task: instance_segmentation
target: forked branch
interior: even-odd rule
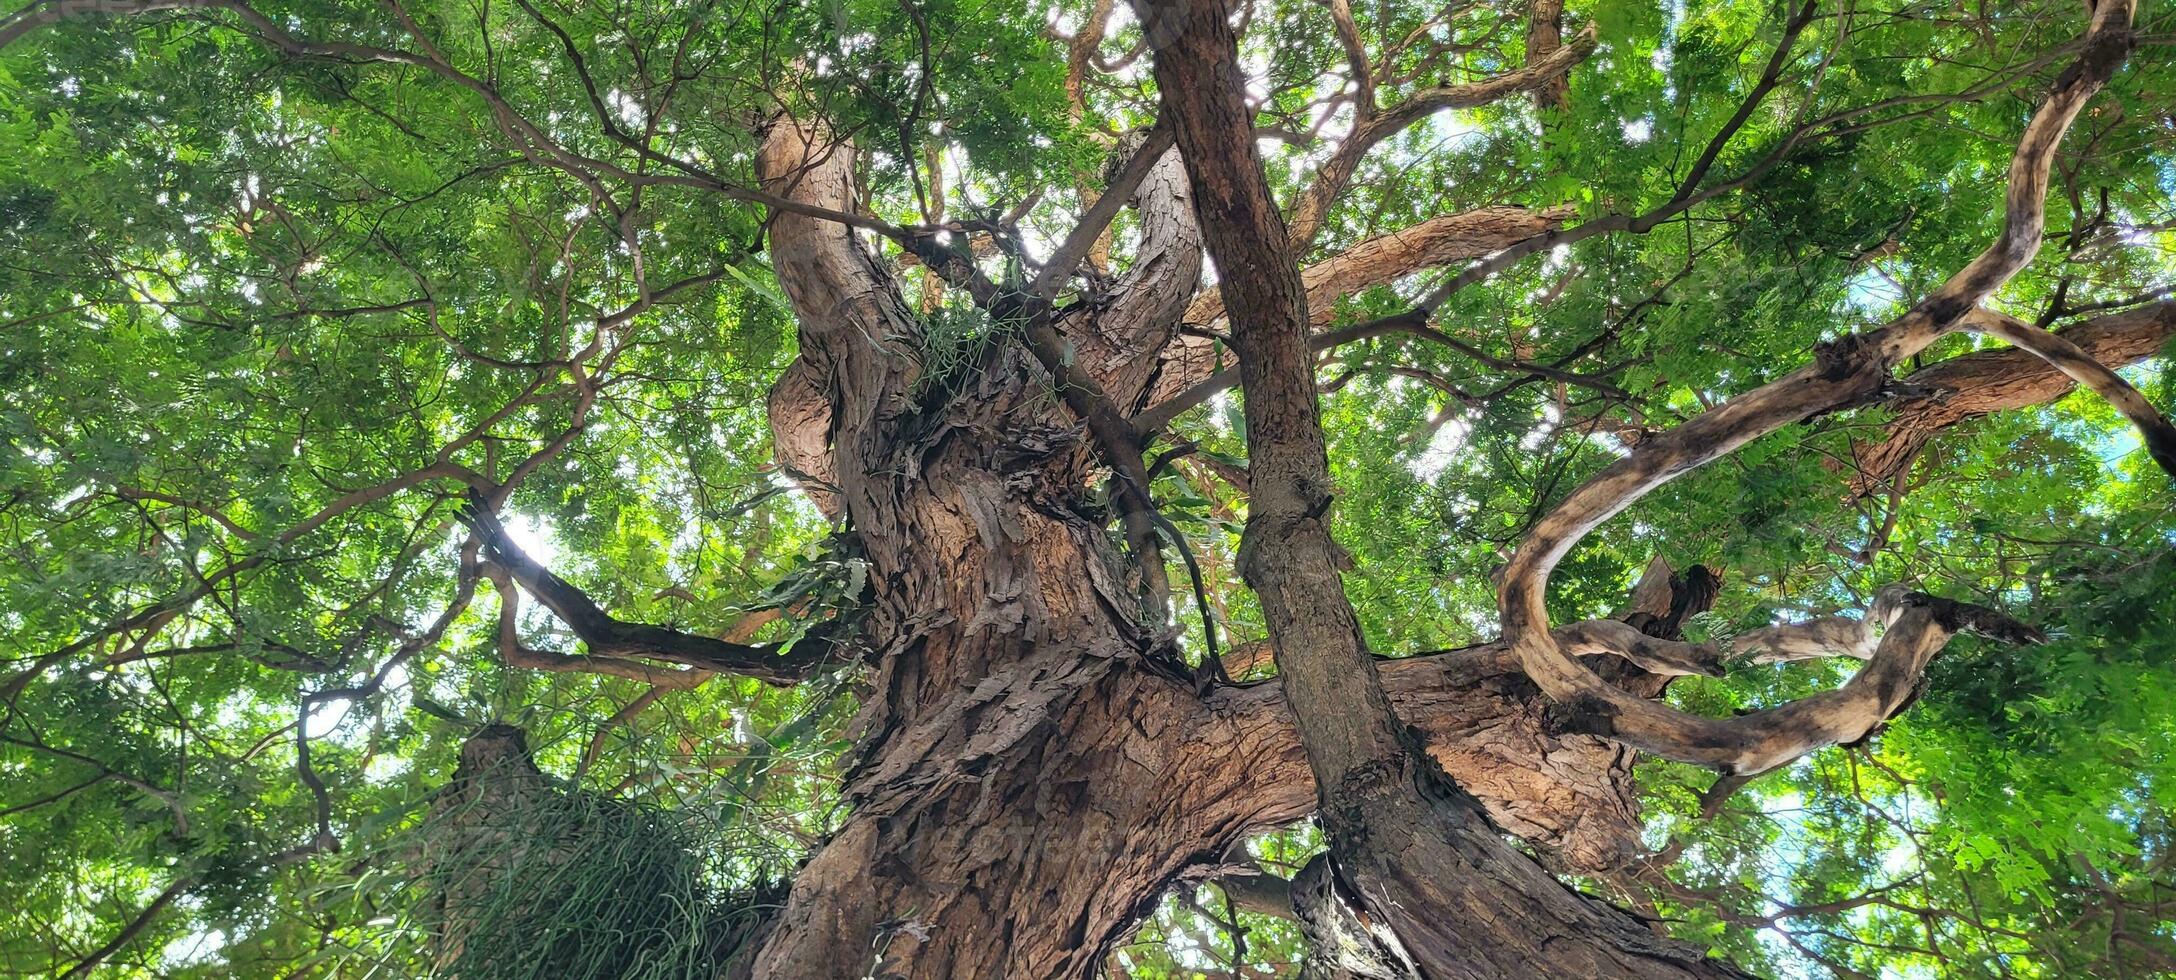
[[[1921,393],[1897,401],[1897,415],[1886,425],[1883,440],[1861,444],[1854,453],[1853,493],[1870,494],[1901,476],[1906,464],[1942,429],[1980,415],[2038,405],[2058,399],[2074,388],[2072,379],[2025,350],[2012,347],[1978,351],[1938,363],[1906,376],[1902,388]],[[2102,365],[2118,367],[2152,356],[2176,336],[2176,301],[2164,301],[2147,306],[2101,315],[2070,326],[2056,334]]]
[[[1320,171],[1317,178],[1291,210],[1288,235],[1295,251],[1302,253],[1318,233],[1331,206],[1341,196],[1371,148],[1440,111],[1486,105],[1515,94],[1542,89],[1560,79],[1595,50],[1598,39],[1591,24],[1567,44],[1519,68],[1469,84],[1438,86],[1422,89],[1390,109],[1374,113],[1371,105]]]
[[[2029,352],[2105,400],[2137,428],[2149,454],[2172,478],[2176,478],[2176,428],[2152,406],[2135,387],[2065,337],[2005,314],[1987,311],[1974,321],[1981,331]]]

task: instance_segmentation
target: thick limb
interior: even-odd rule
[[[1403,973],[1430,976],[1564,975],[1674,977],[1731,975],[1731,970],[1657,938],[1627,914],[1574,894],[1498,837],[1476,802],[1419,750],[1395,715],[1377,666],[1365,646],[1340,576],[1345,562],[1324,521],[1332,489],[1312,372],[1313,356],[1305,288],[1284,221],[1267,187],[1244,94],[1245,77],[1225,9],[1219,3],[1141,1],[1135,6],[1150,37],[1164,39],[1153,66],[1165,113],[1187,162],[1208,248],[1222,276],[1244,385],[1250,469],[1250,511],[1238,564],[1261,601],[1290,709],[1316,786],[1338,901],[1363,907],[1395,944]]]

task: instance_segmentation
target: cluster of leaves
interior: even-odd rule
[[[344,871],[306,889],[302,900],[329,922],[321,942],[291,965],[295,972],[395,976],[714,978],[745,943],[795,855],[752,838],[733,780],[671,805],[606,795],[540,773],[524,758],[501,754],[478,764],[468,757],[457,780],[402,810],[387,810],[364,823],[363,846],[347,855]],[[503,739],[512,728],[483,729],[482,739]]]
[[[140,921],[105,968],[182,975],[269,975],[393,941],[377,915],[318,897],[349,865],[316,847],[321,819],[347,854],[374,849],[447,775],[458,741],[484,720],[529,726],[554,770],[656,805],[713,782],[756,794],[737,800],[743,881],[779,873],[827,823],[836,722],[829,696],[728,680],[645,712],[636,730],[596,729],[647,689],[629,679],[508,669],[499,660],[494,610],[459,601],[462,484],[445,463],[515,486],[508,522],[621,616],[720,630],[771,592],[823,608],[860,594],[848,561],[808,557],[830,530],[797,500],[734,507],[772,487],[761,396],[793,350],[769,272],[746,257],[759,216],[663,191],[642,200],[642,268],[629,263],[622,230],[586,186],[495,141],[475,96],[426,73],[286,59],[229,27],[154,18],[64,23],[0,57],[0,198],[9,202],[0,233],[0,531],[1,651],[10,680],[60,649],[70,655],[7,696],[1,838],[10,900],[0,906],[0,973],[61,973]],[[491,11],[485,32],[450,30],[473,12],[451,4],[407,8],[442,36],[441,49],[523,108],[585,104],[556,41],[518,9]],[[751,45],[729,18],[708,23],[704,100],[727,116],[755,92],[725,79]],[[340,4],[279,6],[300,34],[379,42]],[[750,145],[745,126],[703,128],[682,131],[726,160]],[[643,278],[692,286],[606,330],[597,322],[641,302]],[[622,24],[678,43],[691,25],[652,10]],[[532,605],[519,625],[524,645],[571,646]],[[608,152],[593,126],[559,133],[582,152]],[[615,64],[600,40],[591,65]]]

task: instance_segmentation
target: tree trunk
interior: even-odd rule
[[[1443,773],[1395,713],[1342,586],[1348,560],[1331,536],[1327,514],[1335,502],[1315,386],[1307,295],[1285,222],[1266,184],[1228,8],[1219,0],[1135,0],[1136,11],[1155,48],[1154,71],[1166,123],[1173,127],[1194,189],[1208,251],[1221,271],[1243,388],[1250,476],[1249,511],[1238,567],[1261,604],[1317,789],[1320,821],[1329,840],[1329,899],[1354,906],[1383,948],[1367,958],[1380,975],[1441,978],[1521,976],[1698,977],[1734,975],[1732,968],[1658,937],[1623,911],[1571,891],[1504,840],[1475,799]]]
[[[1091,452],[1039,366],[1014,342],[979,347],[973,369],[937,379],[923,373],[920,326],[862,246],[840,225],[786,212],[771,227],[772,256],[802,322],[802,356],[771,399],[782,460],[829,485],[824,503],[845,518],[870,566],[873,676],[844,793],[853,809],[844,826],[804,865],[750,968],[761,977],[1084,977],[1173,881],[1207,871],[1246,834],[1303,819],[1317,805],[1306,757],[1278,683],[1198,693],[1117,550],[1091,486]],[[1611,868],[1637,849],[1637,816],[1625,750],[1598,737],[1550,734],[1540,697],[1492,646],[1388,664],[1384,696],[1412,712],[1436,759],[1466,775],[1494,815],[1572,870]],[[1199,264],[1135,262],[1148,280],[1089,325],[1058,320],[1083,363],[1117,399],[1132,401],[1157,383],[1153,366],[1199,276]],[[772,187],[824,208],[852,209],[847,151],[784,119],[768,135],[762,166]],[[1173,160],[1141,191],[1142,206],[1177,208],[1146,222],[1152,240],[1198,256],[1184,184]],[[1563,891],[1534,861],[1507,847],[1469,799],[1475,870]],[[1576,922],[1478,917],[1488,945],[1538,949]]]
[[[941,378],[924,372],[921,330],[870,258],[842,226],[784,213],[772,227],[772,254],[803,323],[799,390],[828,394],[830,405],[784,416],[785,424],[827,418],[827,438],[782,432],[781,451],[808,454],[827,444],[830,458],[795,468],[825,475],[871,569],[874,680],[859,725],[863,740],[844,790],[853,814],[802,870],[753,967],[757,976],[1086,976],[1100,951],[1191,860],[1262,821],[1253,813],[1210,814],[1193,805],[1202,787],[1176,779],[1180,758],[1200,753],[1210,725],[1174,726],[1173,720],[1209,715],[1168,662],[1168,638],[1151,628],[1088,492],[1087,447],[1049,393],[1047,378],[1016,344],[997,342],[971,350],[972,367]],[[765,144],[765,177],[776,187],[823,206],[851,209],[848,152],[782,119]],[[794,399],[783,384],[772,404]]]
[[[1308,763],[1276,682],[1200,695],[1141,626],[1098,522],[1063,510],[1058,489],[1038,477],[1009,479],[969,463],[1001,449],[994,437],[955,432],[937,448],[920,478],[894,486],[893,525],[859,529],[878,586],[876,636],[887,637],[863,724],[865,754],[847,783],[853,816],[795,878],[788,903],[754,967],[758,977],[1086,977],[1162,891],[1192,870],[1203,874],[1247,834],[1303,819],[1316,805]],[[1627,860],[1639,847],[1628,751],[1599,737],[1550,734],[1542,698],[1494,647],[1386,663],[1386,689],[1431,740],[1437,758],[1492,793],[1497,822],[1552,850],[1565,869],[1600,870]],[[1474,871],[1559,887],[1475,813]],[[1575,924],[1497,917],[1490,943],[1547,944],[1550,931]],[[1466,872],[1427,868],[1428,879],[1466,880]]]

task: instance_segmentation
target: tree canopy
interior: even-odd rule
[[[774,248],[784,216],[848,227],[868,264],[902,285],[911,323],[865,342],[916,365],[897,401],[928,426],[1026,349],[1043,359],[1037,392],[1070,408],[1108,454],[1085,366],[1111,352],[1048,330],[1012,296],[1095,310],[1202,250],[1134,197],[1173,140],[1154,28],[1112,1],[743,0],[37,0],[0,18],[0,880],[0,974],[27,976],[713,976],[811,853],[844,823],[875,685],[864,629],[874,575],[835,477],[777,437],[781,418],[847,402],[789,396],[807,299]],[[1913,309],[2003,236],[2011,170],[2037,112],[2087,49],[2087,5],[2049,0],[1953,3],[1243,1],[1232,8],[1255,143],[1302,269],[1344,585],[1369,651],[1394,658],[1494,642],[1523,541],[1604,467]],[[2131,50],[2051,150],[2043,246],[1959,329],[1915,351],[1877,397],[1819,412],[1660,487],[1577,543],[1547,580],[1554,624],[1620,614],[1642,576],[1712,577],[1713,595],[1673,625],[1710,653],[1774,625],[1861,616],[1893,584],[2012,616],[2040,641],[1959,634],[1881,714],[1878,732],[1741,776],[1623,749],[1642,854],[1632,864],[1552,869],[1759,975],[2024,977],[2176,975],[2176,500],[2153,430],[2018,347],[2052,329],[2166,412],[2176,401],[2176,7],[2142,4]],[[1273,678],[1264,605],[1242,580],[1241,530],[1258,500],[1226,298],[1185,281],[1162,374],[1131,378],[1126,445],[1064,504],[1107,517],[1111,550],[1150,556],[1135,587],[1204,686]],[[1324,844],[1304,821],[1265,831],[1174,882],[1100,963],[1110,977],[1295,976],[1308,940],[1260,886],[1298,871]],[[1663,703],[1723,719],[1834,689],[1862,666],[1851,657],[1756,657],[1676,672]],[[767,139],[795,124],[851,141],[851,209],[824,209],[760,170]],[[455,915],[470,869],[434,849],[483,839],[538,890]],[[539,770],[516,790],[448,791],[510,725]],[[491,823],[534,809],[561,837]],[[1260,271],[1206,272],[1234,294]]]

